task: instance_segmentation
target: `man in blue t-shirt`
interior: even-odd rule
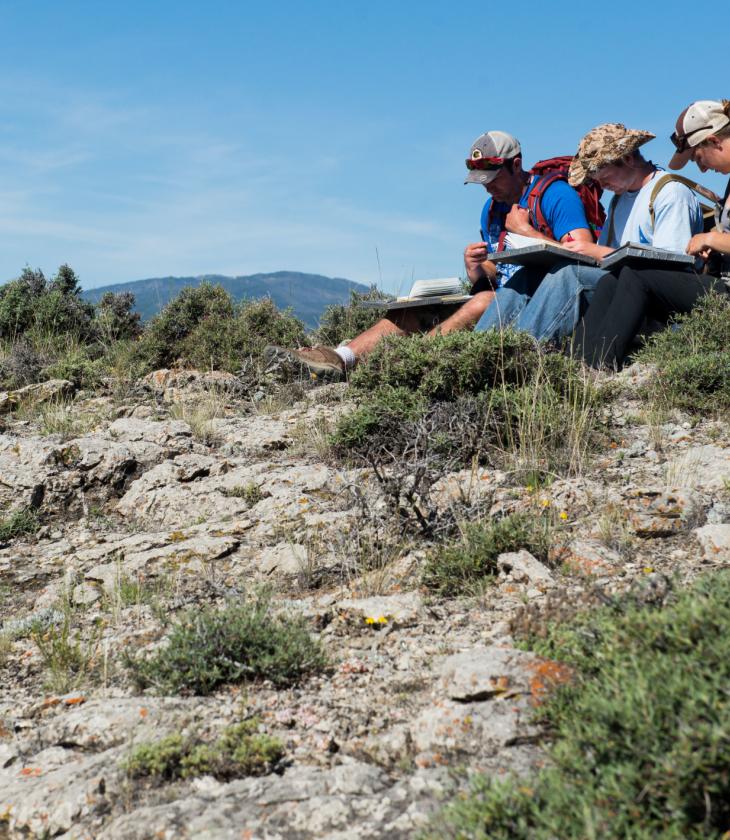
[[[468,244],[464,254],[466,270],[475,292],[492,289],[494,299],[479,322],[478,329],[503,326],[512,322],[534,294],[546,272],[502,263],[494,264],[488,254],[517,245],[510,241],[510,234],[561,243],[572,241],[594,242],[579,194],[564,180],[556,180],[547,187],[539,198],[540,211],[545,220],[547,231],[542,233],[528,208],[528,196],[540,177],[523,169],[521,147],[517,139],[505,132],[491,131],[482,135],[473,142],[466,164],[469,171],[465,183],[482,184],[490,195],[482,211],[480,230],[482,242]]]
[[[472,298],[443,320],[444,306],[437,311],[427,308],[394,311],[344,345],[337,347],[318,346],[293,350],[271,346],[266,348],[265,355],[271,364],[282,362],[303,365],[321,381],[341,379],[387,335],[405,335],[417,332],[445,333],[472,328],[495,307],[494,301],[519,288],[532,293],[543,276],[542,272],[515,271],[512,277],[509,266],[497,266],[488,259],[488,253],[498,250],[500,234],[505,232],[560,242],[571,240],[593,241],[579,196],[564,180],[555,181],[546,188],[540,199],[540,208],[551,236],[536,229],[527,207],[527,197],[537,177],[523,170],[520,143],[506,132],[492,131],[480,136],[472,146],[467,165],[469,172],[466,183],[482,183],[490,196],[482,216],[482,234],[485,242],[470,244],[465,251],[465,263],[468,277],[472,282]]]

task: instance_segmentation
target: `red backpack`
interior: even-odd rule
[[[531,222],[538,231],[551,238],[555,238],[541,209],[541,198],[547,188],[557,180],[568,180],[569,166],[574,157],[570,156],[561,156],[537,162],[530,170],[530,174],[539,176],[528,195],[527,204]],[[600,199],[603,191],[597,182],[591,180],[576,188],[584,208],[587,221],[596,241],[606,218],[605,210],[601,204]]]

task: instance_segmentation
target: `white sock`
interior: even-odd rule
[[[354,367],[356,363],[356,357],[352,350],[347,345],[342,345],[334,349],[335,351],[342,360],[346,369],[349,369]]]

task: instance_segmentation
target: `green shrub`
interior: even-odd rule
[[[278,345],[291,348],[307,345],[304,323],[294,315],[290,309],[280,311],[269,297],[263,299],[243,302],[237,312],[237,336],[240,358],[259,356],[266,345]]]
[[[475,395],[486,389],[505,384],[518,384],[526,381],[539,356],[539,350],[533,339],[525,333],[489,331],[476,333],[460,331],[441,336],[389,337],[381,342],[352,375],[351,386],[355,395],[370,395],[385,386],[408,389],[432,401],[447,401],[466,394]]]
[[[639,361],[655,363],[659,369],[649,387],[649,396],[665,405],[701,412],[727,410],[730,406],[730,299],[726,295],[710,294],[701,299],[691,313],[676,316],[677,329],[672,328],[653,334],[637,357]]]
[[[523,475],[530,483],[555,475],[580,473],[598,424],[598,410],[603,398],[576,362],[558,353],[547,353],[525,333],[489,331],[485,333],[456,333],[445,336],[397,338],[384,341],[353,375],[352,388],[358,407],[340,418],[332,438],[335,454],[342,458],[374,462],[386,453],[393,457],[414,451],[413,442],[429,431],[429,455],[468,463],[474,458]]]
[[[32,534],[37,531],[40,525],[36,511],[32,508],[28,507],[24,507],[0,519],[0,542],[6,542],[22,535]]]
[[[497,559],[500,554],[525,549],[541,558],[546,558],[549,542],[546,521],[538,517],[521,514],[514,514],[492,522],[467,524],[461,538],[456,542],[437,545],[428,553],[421,580],[426,587],[442,596],[453,596],[473,593],[489,578],[497,573]]]
[[[133,311],[135,299],[133,294],[129,292],[117,293],[105,292],[96,307],[93,326],[94,332],[99,341],[108,346],[118,341],[124,341],[138,337],[142,330],[140,323],[140,314]]]
[[[273,614],[268,596],[262,595],[250,603],[230,605],[220,611],[211,608],[192,611],[184,616],[172,629],[165,645],[148,659],[126,658],[134,679],[142,687],[152,686],[162,693],[209,694],[221,684],[266,679],[278,686],[294,684],[308,674],[321,670],[326,664],[324,652],[319,642],[311,637],[302,619]]]
[[[195,737],[184,738],[179,734],[172,734],[152,743],[143,743],[134,748],[122,762],[121,766],[131,777],[153,777],[168,781],[210,775],[221,781],[225,781],[246,776],[261,775],[271,772],[285,754],[280,740],[258,732],[258,720],[252,719],[227,727],[218,739],[212,742],[204,742]]]
[[[179,358],[189,362],[188,356],[197,352],[196,342],[204,338],[203,352],[217,362],[230,351],[230,325],[234,315],[234,304],[229,294],[219,285],[204,283],[197,287],[186,287],[149,322],[139,343],[138,351],[148,368],[153,369],[172,366]]]
[[[373,285],[368,292],[362,293],[350,289],[350,300],[348,305],[331,305],[326,308],[321,316],[316,335],[316,343],[332,346],[336,346],[353,338],[368,329],[384,316],[384,310],[375,308],[368,308],[361,306],[362,302],[393,299],[390,295],[383,293]]]
[[[177,362],[201,369],[220,369],[237,372],[249,357],[258,357],[266,344],[282,344],[286,346],[296,346],[305,342],[304,325],[288,311],[280,312],[270,299],[246,302],[236,305],[222,286],[204,283],[197,287],[186,287],[150,321],[142,336],[137,349],[137,356],[148,370],[174,366]]]
[[[94,313],[93,305],[83,300],[80,295],[81,290],[76,275],[68,265],[62,265],[53,279],[48,282],[40,270],[24,269],[20,277],[0,287],[0,338],[15,340],[31,330],[43,334],[56,335],[73,334],[80,337],[88,337],[91,333],[91,326]]]
[[[574,682],[559,689],[541,710],[554,736],[549,768],[533,778],[495,782],[480,778],[469,796],[457,798],[435,822],[425,837],[503,840],[537,840],[599,838],[677,838],[722,838],[730,824],[730,696],[726,690],[730,676],[730,574],[724,571],[704,578],[661,610],[632,605],[594,610],[555,628],[537,652],[560,660],[577,670]]]
[[[331,438],[331,443],[341,455],[356,454],[364,455],[377,437],[393,443],[404,435],[410,427],[409,421],[415,421],[422,417],[427,407],[427,401],[407,388],[384,386],[373,393],[371,399],[362,401],[358,407],[341,418]],[[396,443],[396,451],[401,447]]]
[[[43,380],[56,378],[70,380],[76,387],[93,388],[99,384],[107,370],[106,360],[95,353],[93,349],[86,345],[71,343],[68,349],[59,349],[56,358],[49,364],[43,367],[39,378]]]

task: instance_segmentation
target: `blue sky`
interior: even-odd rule
[[[0,102],[0,281],[11,279],[27,264],[52,274],[61,262],[71,263],[86,287],[164,275],[243,274],[289,269],[375,282],[392,291],[409,286],[412,278],[459,275],[464,244],[478,238],[478,217],[485,193],[477,186],[463,186],[464,160],[473,137],[493,127],[511,131],[521,139],[526,161],[573,152],[582,134],[600,122],[619,121],[657,134],[646,155],[663,164],[671,154],[668,137],[678,112],[694,99],[730,96],[721,68],[730,6],[713,4],[711,29],[689,18],[690,4],[675,2],[592,4],[451,4],[432,2],[304,3],[195,2],[159,0],[117,2],[0,2]],[[701,180],[719,191],[724,180],[707,173]],[[703,59],[692,47],[701,38]],[[686,174],[700,177],[692,164]]]

